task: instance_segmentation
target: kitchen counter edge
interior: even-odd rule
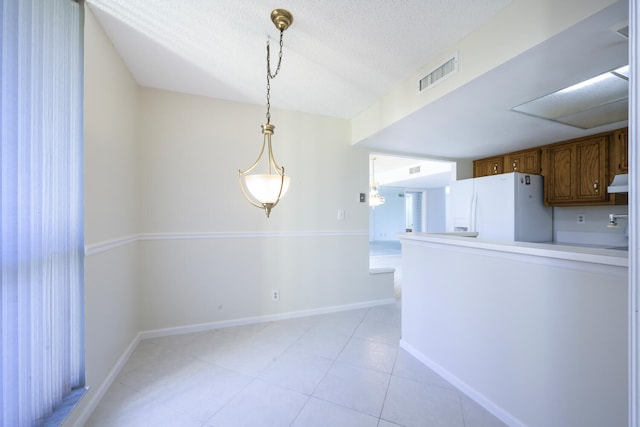
[[[437,233],[402,233],[398,235],[402,243],[415,243],[422,242],[488,250],[501,252],[575,261],[608,265],[628,268],[628,251],[595,247],[577,246],[566,244],[518,242],[508,242],[484,240],[466,236]]]

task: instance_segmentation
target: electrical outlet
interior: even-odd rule
[[[577,214],[577,223],[580,224],[585,224],[586,222],[586,218],[584,214]]]
[[[279,290],[275,289],[271,291],[272,301],[278,301],[279,299]]]

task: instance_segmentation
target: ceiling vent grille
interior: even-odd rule
[[[617,33],[627,39],[629,38],[629,25],[617,30]]]
[[[409,174],[413,174],[420,173],[421,169],[420,166],[417,166],[409,168]]]
[[[432,86],[439,81],[443,79],[447,76],[457,71],[457,67],[458,61],[457,54],[443,64],[428,74],[419,81],[419,90],[422,91]]]
[[[625,21],[624,23],[620,23],[611,27],[612,32],[613,31],[620,36],[628,40],[629,38],[629,26]]]

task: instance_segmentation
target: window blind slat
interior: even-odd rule
[[[1,0],[0,31],[1,86],[0,105],[0,242],[2,270],[0,274],[0,403],[2,407],[0,426],[21,426],[42,425],[75,389],[84,386],[83,331],[83,278],[82,91],[83,82],[82,43],[82,6],[70,0]]]

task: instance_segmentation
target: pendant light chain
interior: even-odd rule
[[[282,56],[283,44],[283,32],[285,31],[281,29],[280,32],[279,51],[277,67],[275,73],[271,74],[270,59],[270,48],[269,41],[267,41],[267,97],[267,109],[266,114],[267,124],[270,124],[270,80],[275,78],[279,72],[281,67]]]
[[[272,138],[275,126],[270,124],[270,83],[280,72],[283,53],[283,33],[293,23],[293,15],[285,9],[276,9],[271,12],[271,20],[276,27],[280,31],[279,50],[277,66],[272,73],[270,53],[270,40],[267,40],[267,82],[266,105],[266,123],[261,124],[263,140],[261,149],[258,157],[250,167],[244,170],[238,169],[238,180],[242,194],[250,204],[265,211],[268,218],[272,209],[277,205],[288,190],[291,179],[285,173],[284,167],[279,167],[273,155]],[[266,164],[266,173],[252,173],[257,166]],[[262,158],[266,155],[267,159]]]

